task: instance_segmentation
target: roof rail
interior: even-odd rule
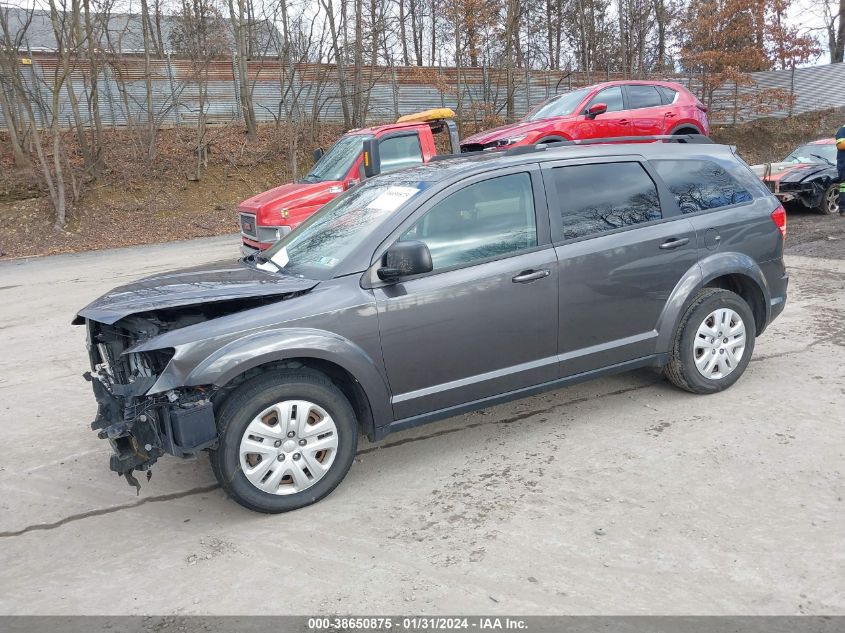
[[[430,158],[428,162],[436,162],[444,160],[457,158],[462,157],[468,157],[482,155],[491,155],[491,151],[479,150],[478,151],[466,152],[455,153],[447,154],[437,154]]]
[[[628,143],[647,141],[658,141],[683,144],[716,144],[711,138],[698,134],[685,134],[681,135],[656,135],[611,137],[556,141],[548,143],[538,143],[531,145],[518,146],[503,150],[489,149],[449,154],[439,154],[432,157],[428,162],[434,162],[456,158],[495,154],[511,156],[536,152],[556,147],[601,144]]]
[[[548,143],[539,143],[527,146],[519,146],[502,152],[506,155],[516,155],[538,151],[544,151],[549,148],[553,148],[565,146],[575,146],[600,144],[631,143],[645,141],[658,141],[685,144],[714,144],[713,140],[706,136],[698,134],[685,134],[683,135],[657,135],[635,136],[609,137],[556,141]]]
[[[553,147],[565,145],[583,145],[613,143],[621,143],[641,141],[658,141],[680,143],[703,144],[714,144],[713,140],[707,136],[699,134],[684,134],[680,135],[659,135],[631,136],[596,138],[582,139],[566,141],[557,141],[545,144],[548,147]]]

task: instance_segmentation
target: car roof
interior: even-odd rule
[[[684,86],[676,81],[662,80],[612,80],[575,88],[571,91],[577,90],[602,88],[625,85],[653,85],[667,87],[677,91],[680,89],[687,90]]]
[[[733,154],[730,146],[717,144],[648,142],[644,143],[604,143],[583,145],[535,146],[534,152],[530,146],[508,151],[490,151],[454,156],[379,176],[379,179],[391,177],[397,181],[415,181],[432,183],[448,179],[459,179],[498,168],[551,161],[607,157],[625,157],[655,159],[718,157],[727,157]]]
[[[835,144],[835,138],[825,138],[823,139],[819,139],[808,143],[806,144],[817,145],[822,145]]]

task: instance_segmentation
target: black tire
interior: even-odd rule
[[[831,183],[826,189],[819,206],[815,210],[824,215],[834,215],[840,211],[838,207],[839,189],[839,183]]]
[[[731,291],[717,288],[703,288],[696,296],[686,311],[677,328],[671,352],[671,359],[664,369],[664,374],[671,383],[680,388],[698,394],[709,394],[719,392],[733,385],[745,371],[753,352],[756,335],[756,327],[753,312],[744,299]],[[717,379],[711,379],[701,374],[696,366],[694,356],[694,344],[698,329],[708,315],[718,308],[730,308],[740,316],[745,327],[746,342],[743,354],[737,366],[725,376]]]
[[[218,447],[210,452],[212,469],[222,488],[239,504],[254,511],[269,513],[279,513],[297,509],[315,503],[333,491],[344,478],[352,464],[357,449],[358,425],[353,409],[341,391],[324,374],[305,368],[273,371],[253,378],[237,388],[225,402],[216,416],[220,440]],[[324,409],[331,417],[337,429],[338,443],[334,460],[326,473],[313,485],[299,492],[286,495],[276,495],[259,489],[249,481],[242,471],[239,454],[240,443],[247,426],[264,409],[277,403],[292,399],[307,400]]]
[[[678,136],[697,135],[701,135],[700,131],[693,129],[685,129],[672,132],[672,136]],[[686,143],[686,140],[680,140],[679,143]]]
[[[537,142],[539,144],[548,144],[552,143],[563,142],[567,140],[562,137],[558,137],[554,136],[556,137],[547,137]]]

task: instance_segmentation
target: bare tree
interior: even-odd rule
[[[191,61],[192,75],[191,80],[197,87],[197,116],[195,152],[197,157],[196,168],[192,179],[199,180],[203,170],[208,164],[207,111],[209,100],[208,90],[209,68],[213,60],[223,54],[227,47],[227,39],[222,15],[213,0],[181,0],[181,13],[172,34],[175,49]]]
[[[249,80],[248,71],[248,63],[252,41],[250,34],[252,25],[250,19],[252,13],[251,0],[228,0],[228,6],[236,48],[236,63],[240,93],[240,100],[241,110],[247,132],[247,138],[252,141],[257,140],[256,118],[252,98],[252,85]]]

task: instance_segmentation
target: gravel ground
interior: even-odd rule
[[[567,388],[396,434],[374,446],[364,443],[348,477],[334,493],[317,505],[282,516],[260,516],[238,507],[217,488],[205,457],[194,461],[161,460],[140,496],[107,470],[107,446],[87,427],[96,410],[90,388],[79,376],[86,368],[83,331],[68,324],[75,310],[114,285],[159,271],[232,255],[238,238],[232,237],[0,263],[0,589],[0,614],[143,614],[484,613],[505,614],[845,614],[845,543],[843,464],[845,448],[845,265],[841,237],[845,220],[791,214],[789,267],[792,277],[786,311],[760,339],[746,375],[729,391],[702,398],[675,390],[651,371],[638,371]],[[821,240],[802,239],[822,225]]]

